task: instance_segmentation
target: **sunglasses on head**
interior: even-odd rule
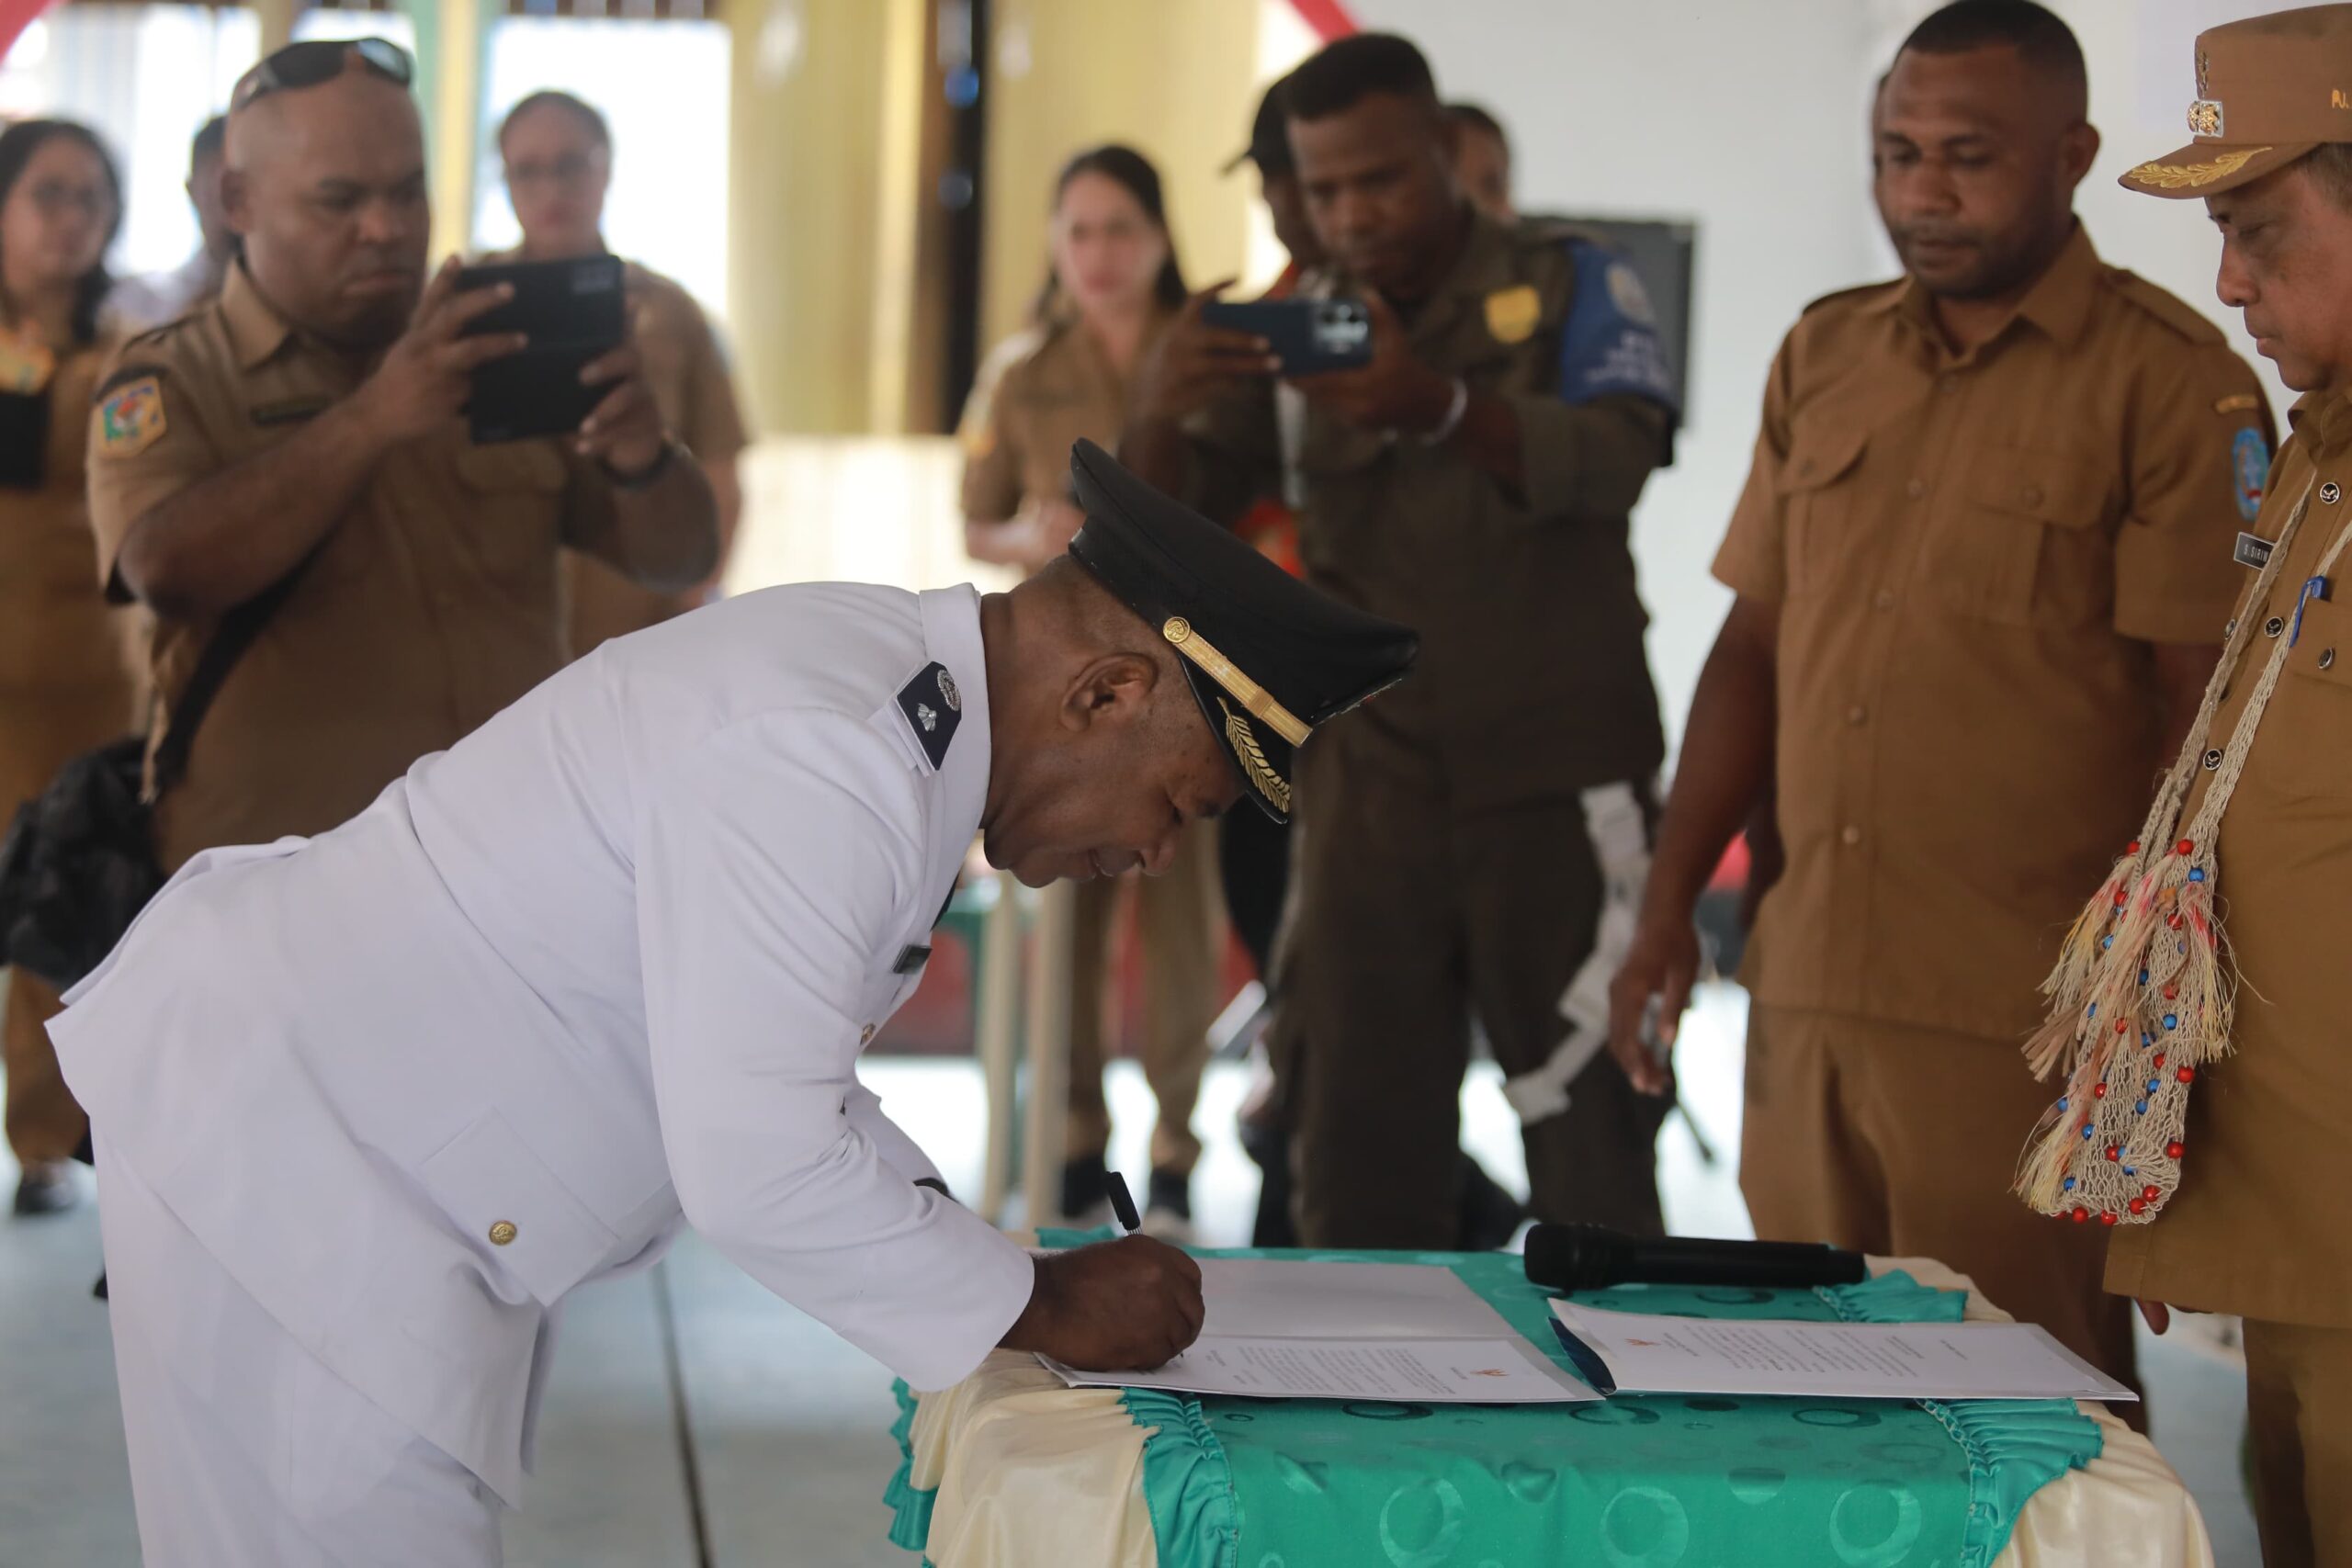
[[[343,73],[350,58],[356,56],[363,68],[406,89],[413,84],[413,64],[408,52],[386,39],[369,38],[355,40],[313,40],[287,45],[269,55],[242,76],[232,96],[231,111],[241,109],[275,92],[305,88],[323,84]]]

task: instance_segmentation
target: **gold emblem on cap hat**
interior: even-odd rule
[[[2268,146],[2232,150],[2210,161],[2177,165],[2153,161],[2130,170],[2129,179],[2165,190],[2202,186],[2235,173],[2257,155],[2272,151]]]
[[[1289,812],[1291,802],[1291,787],[1273,769],[1256,739],[1250,724],[1220,698],[1219,706],[1225,715],[1225,731],[1250,784],[1281,811]]]
[[[2220,101],[2200,98],[2190,105],[2188,111],[2188,124],[2193,134],[2199,137],[2217,138],[2222,134],[2223,121],[2223,107]]]
[[[2197,93],[2201,99],[2210,94],[2210,54],[2205,51],[2199,50],[2195,52]]]

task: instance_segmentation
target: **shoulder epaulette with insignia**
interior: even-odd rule
[[[2194,344],[2222,344],[2227,340],[2215,322],[2177,296],[2123,267],[2106,267],[2102,280],[2111,290]]]
[[[1876,295],[1903,287],[1903,279],[1893,279],[1854,286],[1823,295],[1807,303],[1800,312],[1801,316],[1809,315],[1826,307],[1846,302],[1860,302],[1864,297]]]
[[[118,361],[116,365],[101,380],[93,393],[93,405],[103,403],[109,394],[132,382],[148,378],[162,378],[169,374],[166,367],[157,364],[126,358]],[[132,344],[142,341],[134,338]]]
[[[961,694],[953,675],[943,664],[934,661],[927,665],[897,692],[896,702],[934,771],[941,768],[961,717]]]

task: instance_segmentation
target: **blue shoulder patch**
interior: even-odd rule
[[[1660,343],[1648,295],[1632,267],[1609,248],[1580,239],[1571,239],[1566,243],[1575,269],[1572,298],[1561,338],[1558,396],[1572,405],[1608,396],[1630,394],[1656,400],[1679,419],[1680,411]]]
[[[960,693],[954,678],[942,663],[934,662],[929,664],[898,692],[896,701],[934,771],[941,767],[961,717]]]
[[[2233,470],[2238,508],[2245,521],[2252,522],[2259,515],[2271,458],[2260,429],[2249,426],[2237,431],[2233,442]]]

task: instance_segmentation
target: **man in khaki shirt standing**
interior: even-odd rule
[[[738,462],[748,440],[724,355],[702,309],[680,284],[633,262],[627,272],[629,310],[644,376],[664,423],[703,469],[717,500],[721,564],[708,581],[677,593],[645,588],[593,555],[568,550],[563,558],[572,656],[583,657],[605,640],[652,626],[702,604],[721,575],[741,511]],[[602,221],[614,158],[609,127],[599,109],[570,94],[543,90],[518,101],[501,126],[496,139],[513,208],[523,232],[522,245],[490,261],[538,261],[605,254]]]
[[[2128,1309],[2100,1292],[2101,1236],[2033,1217],[2007,1194],[2018,1142],[2048,1102],[2018,1055],[2067,922],[2140,820],[2148,781],[2193,716],[2235,590],[2225,558],[2261,496],[2267,419],[2253,372],[2194,310],[2097,255],[2070,207],[2097,151],[2080,51],[2062,21],[2022,0],[1965,0],[1926,19],[1900,51],[1878,112],[1876,195],[1906,277],[1832,296],[1806,310],[1772,365],[1754,464],[1714,568],[1738,596],[1701,678],[1634,949],[1612,987],[1612,1046],[1645,1088],[1664,1089],[1667,1068],[1640,1043],[1645,1006],[1661,997],[1668,1041],[1697,964],[1690,911],[1724,844],[1774,784],[1787,873],[1763,901],[1756,941],[1742,1180],[1758,1235],[1937,1258],[1972,1276],[1990,1298],[2122,1378],[2133,1370]]]
[[[2152,1054],[2149,1084],[2188,1084],[2186,1128],[2122,1144],[2162,1201],[2120,1214],[2109,1249],[2108,1287],[2145,1301],[2159,1329],[2166,1303],[2243,1315],[2256,1512],[2267,1568],[2352,1563],[2352,1227],[2342,1209],[2339,1159],[2352,1119],[2352,990],[2345,955],[2352,949],[2352,596],[2344,590],[2352,517],[2352,6],[2326,5],[2226,25],[2196,39],[2192,144],[2127,173],[2122,183],[2149,196],[2203,199],[2224,241],[2217,289],[2300,399],[2263,506],[2237,555],[2258,573],[2225,563],[2220,540],[2205,547],[2204,570],[2245,592],[2198,737],[2187,743],[2167,793],[2181,807],[2149,847],[2188,857],[2219,907],[2222,956],[2236,998],[2200,1067]],[[2205,1021],[2167,1015],[2161,972],[2153,997],[2138,998],[2157,1053]]]
[[[460,418],[472,367],[520,346],[511,336],[459,336],[460,327],[501,299],[497,291],[458,294],[454,265],[423,287],[428,229],[422,138],[403,52],[376,40],[291,45],[246,73],[232,100],[226,200],[244,251],[217,301],[182,321],[130,343],[98,395],[90,433],[91,515],[108,592],[151,606],[157,714],[168,711],[223,615],[300,573],[200,724],[183,780],[158,807],[159,853],[169,869],[207,847],[319,832],[354,814],[419,756],[448,746],[563,664],[557,553],[565,543],[594,552],[650,585],[681,589],[710,571],[718,538],[709,487],[693,462],[676,461],[630,345],[587,367],[586,379],[613,389],[573,438],[474,446]]]

